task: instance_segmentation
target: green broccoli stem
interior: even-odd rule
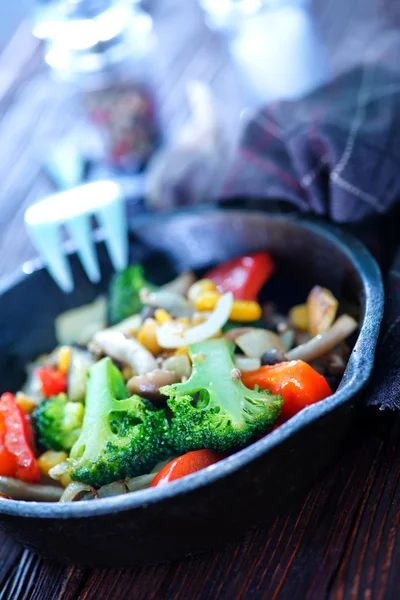
[[[86,408],[80,437],[72,449],[69,460],[69,473],[72,479],[82,481],[96,487],[127,477],[131,477],[149,472],[158,461],[164,458],[170,451],[168,444],[168,424],[164,409],[158,410],[149,402],[136,395],[127,398],[127,390],[121,373],[113,364],[110,358],[106,357],[93,366],[89,375],[86,399]]]
[[[178,385],[180,395],[188,394],[192,395],[207,388],[211,404],[220,405],[222,399],[224,408],[230,415],[234,423],[242,421],[241,403],[244,397],[244,386],[240,379],[235,379],[235,366],[233,360],[234,344],[228,341],[222,345],[218,339],[194,344],[189,347],[189,352],[193,367],[191,376],[187,382]],[[249,390],[245,388],[246,395]]]
[[[105,358],[93,366],[88,376],[85,412],[81,434],[71,451],[70,458],[79,460],[84,452],[86,457],[95,461],[107,443],[118,437],[110,430],[109,421],[111,413],[129,411],[131,407],[131,400],[127,400],[128,394],[122,375],[109,358]],[[91,439],[90,448],[82,441]]]
[[[188,381],[182,384],[178,384],[180,395],[188,394],[193,395],[207,388],[210,404],[223,408],[229,415],[234,425],[243,422],[243,402],[251,402],[252,398],[259,401],[260,395],[258,391],[250,390],[244,386],[233,361],[235,345],[227,340],[216,339],[191,345],[189,351],[193,366],[192,374]],[[276,409],[271,403],[271,415],[276,414]]]

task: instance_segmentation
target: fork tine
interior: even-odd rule
[[[90,224],[90,216],[83,214],[77,215],[65,222],[67,228],[76,245],[78,255],[85,271],[89,279],[92,283],[96,283],[100,281],[101,277],[98,261],[95,251]]]
[[[33,244],[38,252],[42,256],[50,274],[64,292],[69,293],[72,291],[74,286],[69,263],[63,251],[58,227],[57,223],[43,223],[39,225],[32,225],[27,222],[27,229]]]
[[[127,266],[128,262],[128,229],[126,221],[125,205],[122,198],[119,197],[99,207],[96,211],[97,218],[105,233],[105,242],[112,264],[116,270],[121,270]]]

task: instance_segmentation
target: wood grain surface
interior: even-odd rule
[[[288,512],[284,512],[272,520],[265,514],[265,523],[255,528],[235,544],[218,551],[161,565],[127,570],[100,570],[60,566],[27,552],[0,532],[0,600],[115,600],[245,599],[338,600],[395,600],[400,597],[400,484],[400,416],[368,409],[360,422],[352,450]],[[23,229],[23,213],[26,206],[52,189],[42,169],[43,158],[60,139],[80,131],[82,122],[71,95],[50,81],[42,62],[42,50],[31,36],[28,24],[23,24],[0,58],[0,276],[4,278],[34,254]],[[235,136],[238,130],[240,112],[245,107],[244,92],[221,40],[206,28],[194,0],[154,0],[148,3],[153,12],[163,54],[163,78],[159,88],[165,118],[172,122],[180,122],[185,114],[185,84],[192,78],[201,78],[211,83]],[[352,61],[358,61],[372,36],[377,36],[388,25],[395,27],[400,17],[400,10],[393,1],[379,0],[367,11],[363,0],[315,3],[317,18],[336,71],[341,71]]]

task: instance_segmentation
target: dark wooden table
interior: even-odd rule
[[[235,544],[209,554],[187,558],[167,564],[127,570],[100,570],[61,566],[40,558],[23,549],[0,532],[0,600],[133,599],[137,600],[214,599],[280,598],[322,600],[326,598],[357,600],[395,600],[400,597],[400,484],[400,416],[367,409],[353,438],[353,447],[295,506],[272,519],[266,513],[265,523],[255,528]],[[79,118],[69,97],[49,80],[43,66],[41,49],[29,34],[29,25],[23,24],[0,60],[0,275],[4,277],[34,254],[23,230],[23,213],[26,206],[52,188],[41,168],[43,157],[52,144],[80,126]],[[164,84],[160,88],[165,118],[179,120],[185,114],[184,93],[186,82],[193,76],[211,82],[235,133],[243,101],[243,91],[220,40],[205,28],[192,0],[152,1],[158,34],[163,51]],[[336,3],[316,3],[317,17],[336,70],[341,71],[350,61],[357,61],[371,38],[389,23],[395,27],[400,12],[395,4],[381,0],[375,11],[366,11],[363,0],[343,1]]]

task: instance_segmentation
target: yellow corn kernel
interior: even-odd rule
[[[217,303],[221,296],[220,292],[212,291],[208,291],[210,292],[205,292],[198,297],[195,302],[196,309],[201,312],[206,311],[213,311]]]
[[[154,355],[155,355],[161,351],[161,347],[159,345],[157,341],[156,333],[158,326],[158,324],[156,320],[149,318],[144,321],[138,333],[137,338],[138,342],[140,343],[148,350]]]
[[[304,331],[308,331],[308,310],[306,304],[303,304],[292,307],[289,313],[289,317],[291,325],[297,329]]]
[[[179,348],[175,351],[174,355],[177,356],[185,355],[189,357],[188,347],[186,346],[187,347]]]
[[[201,279],[193,284],[189,289],[188,294],[187,294],[190,301],[194,303],[198,300],[197,299],[205,293],[212,292],[216,291],[216,287],[213,281],[209,279]]]
[[[37,460],[39,469],[43,475],[48,475],[49,470],[59,464],[66,461],[68,457],[67,453],[63,451],[58,451],[48,450],[41,455]]]
[[[25,414],[29,415],[33,412],[37,405],[36,401],[22,393],[23,392],[17,392],[16,397],[16,401],[19,406],[24,412]]]
[[[72,482],[71,478],[68,473],[63,473],[65,474],[61,475],[60,480],[59,480],[62,486],[65,488]]]
[[[229,318],[235,321],[246,322],[250,322],[258,320],[262,315],[262,308],[257,302],[244,300],[234,300]],[[207,292],[198,298],[196,302],[196,309],[199,311],[210,311],[214,310],[221,295],[217,292]]]
[[[160,308],[155,311],[155,319],[160,326],[164,323],[172,320],[172,318],[168,312],[164,309]]]
[[[189,327],[190,323],[189,319],[187,317],[183,317],[178,319],[177,318],[177,323],[178,323],[182,325],[186,328],[187,327]]]
[[[63,375],[67,375],[68,373],[71,357],[71,348],[68,346],[63,346],[59,349],[58,364],[58,369]]]
[[[246,322],[250,322],[255,321],[261,318],[262,314],[262,308],[257,302],[253,301],[239,300],[233,301],[232,309],[230,315],[230,319],[235,321]]]

